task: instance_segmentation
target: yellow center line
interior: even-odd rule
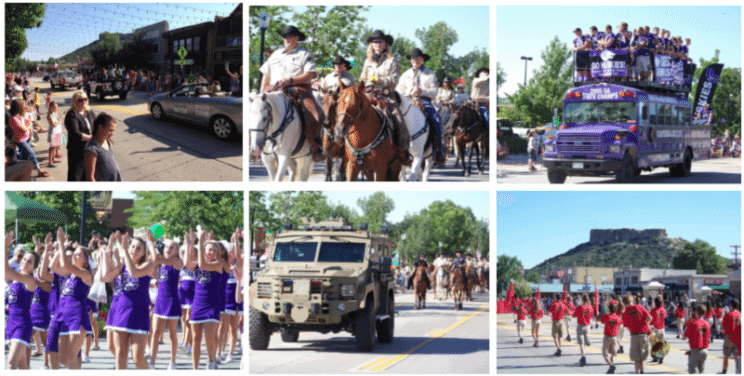
[[[363,366],[358,368],[358,370],[363,370],[367,368],[371,367],[382,362],[386,360],[386,358],[381,358],[374,361]]]
[[[95,105],[92,107],[97,107],[105,109],[127,113],[135,115],[147,115],[150,113],[146,112],[138,111],[122,108],[118,106],[101,105],[99,104],[100,105]]]
[[[416,346],[384,363],[381,364],[371,369],[371,371],[376,372],[382,371],[412,354],[414,352],[430,343],[436,339],[453,330],[467,321],[471,319],[484,311],[490,307],[487,305],[482,307],[476,312],[459,320],[458,322],[443,330],[431,338],[428,339]]]

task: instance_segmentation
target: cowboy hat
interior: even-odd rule
[[[411,53],[412,54],[407,54],[405,58],[410,59],[421,57],[423,57],[424,61],[426,61],[430,60],[430,56],[429,55],[424,53],[418,48],[414,48]]]
[[[481,67],[476,71],[474,76],[477,77],[479,77],[480,73],[484,71],[490,74],[490,72],[489,68],[483,67]]]
[[[389,45],[393,45],[394,39],[391,35],[387,35],[382,32],[380,29],[374,31],[372,35],[366,38],[366,43],[369,44],[372,40],[379,39],[384,39],[387,43]]]
[[[299,37],[299,41],[303,41],[306,39],[306,35],[303,33],[299,31],[299,30],[296,26],[292,25],[287,25],[283,33],[279,33],[284,39],[288,35],[296,35]]]
[[[345,65],[347,70],[350,70],[351,68],[351,63],[345,59],[340,55],[337,55],[334,60],[333,63],[335,65],[339,65],[343,64]]]

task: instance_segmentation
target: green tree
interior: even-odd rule
[[[259,18],[262,12],[266,12],[270,17],[269,27],[265,32],[265,48],[268,50],[273,50],[282,46],[283,40],[280,34],[289,22],[285,14],[293,9],[288,6],[249,6],[249,49],[250,53],[249,62],[249,87],[251,91],[256,90],[261,86],[258,81],[260,62],[261,31]]]
[[[420,28],[415,31],[415,36],[421,41],[423,53],[430,55],[431,59],[424,64],[435,73],[436,77],[440,79],[446,75],[446,67],[451,66],[453,57],[449,53],[449,48],[459,40],[457,32],[442,20],[427,28]],[[406,53],[410,54],[410,50]]]
[[[362,220],[368,223],[370,231],[378,232],[382,225],[388,224],[387,219],[388,214],[392,212],[395,208],[395,202],[382,191],[378,191],[367,198],[360,198],[357,200],[357,204],[363,212]]]
[[[539,276],[537,272],[533,270],[534,271],[530,271],[527,277],[527,281],[534,283],[539,283]]]
[[[506,77],[507,75],[503,69],[500,64],[500,62],[497,62],[496,73],[497,71],[497,77],[496,81],[497,89],[497,96],[500,89],[500,88],[505,82],[506,84]]]
[[[106,67],[115,63],[118,63],[119,52],[122,48],[120,40],[120,35],[117,33],[102,32],[100,38],[100,40],[91,51],[91,55],[94,61],[97,65]]]
[[[269,195],[267,192],[259,191],[249,191],[249,225],[251,237],[255,232],[256,228],[261,227],[277,230],[282,226],[282,221],[274,212],[270,210],[268,203],[269,199]]]
[[[281,226],[285,223],[293,223],[294,227],[301,225],[301,218],[306,218],[309,220],[321,221],[331,219],[332,208],[328,203],[326,196],[322,192],[316,191],[304,191],[298,192],[285,191],[273,193],[269,196],[269,210],[280,219]],[[279,230],[279,228],[269,228],[273,232]]]
[[[461,57],[457,57],[452,59],[453,64],[449,67],[446,68],[447,72],[446,74],[454,79],[461,77],[465,78],[466,93],[471,89],[475,71],[482,67],[490,67],[490,56],[485,49],[479,49],[477,48]]]
[[[196,191],[143,191],[134,193],[136,197],[133,207],[124,211],[132,214],[128,221],[128,226],[134,229],[145,227],[150,228],[153,224],[162,223],[166,234],[171,237],[181,237],[190,228],[196,229],[197,225],[201,225],[203,229],[213,231],[216,239],[229,239],[237,226],[243,228],[243,221],[244,199],[242,191],[233,192],[213,191],[204,192]]]
[[[528,282],[522,279],[518,280],[515,280],[514,285],[514,296],[520,298],[526,298],[532,295],[532,291]],[[508,289],[508,284],[506,288]]]
[[[672,261],[674,269],[696,269],[698,274],[720,274],[724,273],[726,265],[726,260],[717,254],[715,247],[702,240],[697,239],[693,242],[686,242],[683,249],[680,252]]]
[[[513,257],[502,254],[498,256],[497,263],[497,295],[501,295],[502,291],[506,291],[510,284],[511,280],[516,281],[522,279],[522,273],[523,265],[517,257]]]
[[[76,191],[20,191],[16,193],[22,196],[33,200],[65,214],[67,219],[67,224],[61,223],[57,224],[35,223],[29,224],[23,223],[19,223],[19,230],[15,237],[19,242],[28,243],[32,241],[32,234],[42,239],[50,232],[56,235],[56,230],[60,227],[67,228],[67,233],[71,240],[78,241],[80,237],[81,227],[80,227],[82,199],[82,192]],[[105,219],[102,223],[98,223],[91,211],[86,216],[86,241],[91,231],[96,230],[103,234],[109,234],[109,220]],[[15,222],[11,221],[6,221],[5,226],[5,232],[14,230]]]
[[[6,71],[12,71],[20,68],[15,65],[17,57],[20,57],[28,46],[28,42],[25,33],[25,29],[40,27],[44,18],[46,6],[42,3],[5,3],[5,57]]]
[[[127,67],[143,67],[147,65],[153,47],[151,43],[146,40],[144,33],[140,31],[140,32],[134,34],[132,40],[128,41],[116,54],[114,58],[116,64],[123,65]]]
[[[399,35],[394,37],[394,43],[391,47],[392,54],[398,59],[401,74],[407,70],[411,68],[410,60],[406,57],[416,46],[415,42],[405,37]]]
[[[551,121],[553,114],[553,109],[557,108],[560,116],[562,116],[562,99],[565,92],[570,87],[572,70],[571,69],[570,60],[572,53],[565,43],[561,43],[556,35],[546,48],[541,53],[543,64],[539,70],[533,70],[533,76],[529,81],[527,86],[519,85],[519,90],[512,95],[507,95],[508,99],[514,104],[514,109],[521,117],[527,127],[533,127],[542,125]]]

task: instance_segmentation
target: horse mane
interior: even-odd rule
[[[266,92],[266,102],[271,106],[272,112],[272,116],[275,122],[277,121],[282,122],[282,115],[286,110],[286,102],[283,97],[287,97],[282,91]],[[258,95],[263,95],[262,93]]]

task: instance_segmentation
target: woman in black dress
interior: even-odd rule
[[[78,91],[73,94],[71,108],[67,113],[64,121],[65,127],[68,132],[68,170],[67,181],[84,181],[83,175],[84,169],[83,163],[84,157],[84,150],[87,143],[92,137],[92,131],[95,115],[88,105],[88,99],[86,95],[83,91]]]

